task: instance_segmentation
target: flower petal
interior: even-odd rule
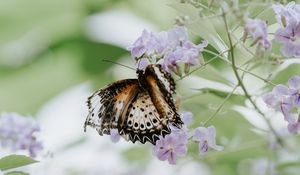
[[[300,92],[300,76],[295,76],[291,77],[288,81],[289,87],[292,89],[299,90]]]
[[[118,129],[111,129],[110,132],[110,137],[113,143],[114,141],[115,143],[119,141],[120,139],[120,135],[118,131]]]

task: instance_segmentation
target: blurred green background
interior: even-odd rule
[[[120,12],[124,14],[128,14],[155,27],[157,29],[167,29],[171,27],[174,22],[176,11],[166,5],[168,1],[153,0],[146,3],[141,1],[95,0],[71,0],[61,1],[55,0],[51,1],[21,0],[0,0],[0,7],[0,100],[0,111],[15,111],[27,114],[34,114],[44,102],[66,89],[81,82],[90,81],[99,88],[105,84],[112,81],[112,76],[104,73],[115,64],[104,62],[101,59],[107,59],[115,61],[124,56],[130,56],[126,48],[114,43],[109,43],[100,39],[95,40],[88,30],[88,19],[92,16],[108,16],[110,21],[109,15]],[[103,30],[99,30],[99,34],[110,27],[119,27],[115,31],[129,30],[125,27],[133,23],[115,25],[124,22],[114,17],[114,21],[97,24]],[[138,28],[139,33],[132,32],[136,37],[142,32],[142,28]],[[105,31],[112,36],[119,35],[109,31]],[[133,42],[133,40],[124,42]],[[128,21],[133,20],[129,18]]]

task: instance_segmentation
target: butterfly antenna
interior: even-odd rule
[[[102,59],[102,61],[111,63],[121,66],[128,68],[132,70],[137,70],[135,68],[122,64],[117,62],[105,59]]]

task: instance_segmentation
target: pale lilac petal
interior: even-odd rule
[[[268,49],[267,50],[272,48],[272,44],[271,41],[270,41],[267,39],[263,39],[262,41],[261,39],[261,44],[266,48],[264,49]]]
[[[298,122],[294,123],[289,123],[288,126],[288,131],[293,134],[297,134],[299,132],[300,128],[300,123]]]
[[[291,57],[295,56],[295,52],[297,52],[297,49],[294,44],[288,41],[289,42],[284,43],[283,47],[281,49],[282,54],[287,57]]]
[[[283,18],[286,24],[287,25],[293,22],[298,23],[299,23],[300,19],[300,5],[294,3],[296,2],[293,1],[284,6],[280,4],[277,4],[272,6],[274,11],[276,14],[276,18],[278,23],[285,27],[285,25],[284,25],[282,20]]]
[[[170,46],[169,47],[168,36],[168,32],[163,31],[161,32],[160,32],[155,35],[156,43],[157,43],[155,49],[157,53],[164,54]]]
[[[290,23],[287,27],[283,28],[279,28],[275,33],[275,40],[284,44],[283,45],[281,48],[281,51],[283,55],[288,57],[299,56],[300,54],[300,23],[296,23],[295,21],[291,22]]]
[[[169,150],[165,149],[162,149],[158,151],[157,155],[158,159],[162,161],[167,160],[170,156],[171,152]]]
[[[293,114],[289,113],[288,113],[284,115],[285,122],[286,121],[289,123],[295,123],[296,122],[296,118]]]
[[[209,126],[208,128],[200,127],[196,128],[195,131],[193,138],[193,140],[199,142],[198,148],[200,154],[206,154],[206,153],[210,147],[211,148],[215,150],[219,151],[223,150],[223,147],[218,145],[216,145],[216,130],[214,126]]]
[[[288,81],[289,87],[292,89],[299,90],[300,92],[300,76],[295,76],[291,77]]]
[[[120,135],[118,131],[118,129],[111,129],[110,132],[110,137],[113,143],[114,141],[115,143],[119,141],[120,139]]]
[[[210,126],[207,128],[208,134],[207,140],[209,145],[211,146],[216,144],[216,130],[214,126]]]
[[[197,46],[199,50],[199,51],[203,51],[204,48],[208,46],[208,41],[207,40],[203,40],[202,43],[198,44]]]
[[[224,149],[224,147],[223,146],[215,145],[210,145],[211,148],[217,151],[223,151]]]
[[[173,130],[172,133],[168,135],[166,135],[163,139],[162,135],[160,138],[156,143],[153,150],[154,150],[154,154],[159,158],[157,159],[164,161],[164,160],[168,160],[170,164],[175,164],[176,162],[176,156],[183,156],[186,154],[187,150],[186,143],[187,145],[187,138],[184,133],[183,136],[181,132],[175,133],[173,133]]]
[[[288,42],[290,39],[291,33],[288,32],[286,28],[279,28],[275,33],[274,39],[280,42]]]
[[[193,137],[193,140],[201,142],[202,141],[206,139],[208,134],[207,133],[207,129],[203,127],[199,127],[195,129]]]
[[[289,88],[287,86],[280,84],[278,85],[277,85],[273,88],[272,92],[275,94],[282,95],[289,95]]]
[[[293,107],[293,99],[290,97],[283,97],[281,101],[279,106],[280,110],[285,116],[289,114],[291,111]]]
[[[271,92],[269,92],[263,95],[262,96],[263,101],[269,106],[271,107],[275,107],[278,103],[276,96]]]
[[[174,148],[175,149],[174,152],[176,152],[177,155],[183,156],[187,154],[187,147],[185,145],[181,145]]]
[[[137,61],[136,65],[138,70],[143,70],[143,72],[150,63],[150,61],[146,58],[142,58],[138,61]]]
[[[168,162],[173,165],[177,164],[176,163],[176,155],[172,152],[170,152],[170,156],[168,158]]]
[[[200,142],[199,145],[199,153],[203,155],[207,153],[208,151],[209,146],[207,142],[208,141],[203,141],[205,142]]]
[[[182,122],[186,125],[190,123],[192,121],[193,115],[191,112],[182,112],[181,114],[181,118]]]
[[[142,35],[127,49],[130,50],[132,55],[137,58],[139,58],[144,54],[150,54],[154,53],[156,45],[155,37],[153,33],[151,32],[146,31],[148,30],[143,30]]]
[[[180,45],[181,42],[186,40],[188,39],[187,30],[185,27],[181,26],[176,26],[174,27],[168,31],[168,41],[170,44],[171,45],[175,46]]]
[[[259,42],[264,48],[269,49],[271,48],[271,43],[268,39],[267,37],[268,35],[267,26],[266,22],[259,19],[251,19],[246,16],[244,17],[245,23],[245,30],[250,34],[254,41]]]
[[[3,147],[8,148],[13,152],[20,150],[24,150],[28,152],[31,157],[35,157],[38,153],[42,151],[43,147],[41,142],[36,138],[36,134],[40,131],[40,127],[32,117],[24,117],[16,113],[2,113],[0,116],[0,146]]]

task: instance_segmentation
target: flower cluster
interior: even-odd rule
[[[171,164],[176,164],[176,156],[182,156],[186,155],[187,151],[187,145],[189,138],[189,130],[187,126],[191,121],[192,117],[192,113],[188,112],[185,112],[181,114],[182,121],[184,122],[183,128],[179,129],[171,125],[171,134],[168,135],[159,139],[154,147],[154,153],[158,158],[158,159],[163,161],[167,160]],[[192,137],[192,140],[198,143],[199,151],[200,154],[205,154],[208,150],[209,147],[218,151],[222,151],[224,147],[216,145],[216,132],[215,127],[211,126],[207,128],[202,127],[196,128]]]
[[[190,66],[198,65],[200,63],[199,59],[201,56],[201,52],[208,44],[205,39],[201,44],[197,45],[188,40],[187,29],[182,26],[176,26],[168,31],[163,31],[158,33],[150,32],[144,30],[142,34],[128,49],[130,50],[133,57],[140,61],[137,63],[138,69],[143,70],[148,64],[153,63],[161,64],[164,69],[168,72],[172,71],[176,73],[177,75],[181,75],[180,66],[179,68],[180,62],[184,64],[186,74],[189,70]]]
[[[299,57],[300,55],[300,5],[296,4],[294,3],[296,2],[291,2],[284,6],[280,4],[276,5],[273,5],[273,9],[276,14],[276,16],[277,22],[282,26],[276,31],[275,36],[275,40],[283,44],[281,51],[284,56],[291,57]]]
[[[43,149],[41,141],[37,141],[35,134],[40,131],[40,129],[37,123],[30,117],[23,117],[16,113],[4,113],[0,115],[0,146],[4,148],[8,148],[12,151],[24,150],[28,151],[31,157],[36,157],[38,153],[39,152]]]
[[[300,129],[300,118],[294,115],[295,109],[297,109],[296,113],[299,115],[300,113],[300,76],[294,76],[288,80],[288,87],[280,84],[280,85],[275,86],[272,91],[263,95],[263,99],[267,105],[277,110],[278,110],[283,113],[284,118],[288,123],[288,128],[289,132],[296,134]]]
[[[200,154],[206,154],[209,148],[211,148],[218,151],[222,151],[223,150],[223,146],[216,145],[216,130],[214,126],[209,126],[208,128],[200,127],[196,128],[195,131],[193,138],[193,140],[199,143],[198,147],[199,149]]]
[[[253,38],[254,41],[252,45],[256,44],[257,42],[261,47],[262,45],[265,49],[269,49],[272,47],[272,43],[268,40],[267,35],[268,37],[267,26],[266,22],[259,19],[251,19],[246,16],[245,15],[244,22],[245,20],[245,25],[246,37],[249,33],[252,39]]]

